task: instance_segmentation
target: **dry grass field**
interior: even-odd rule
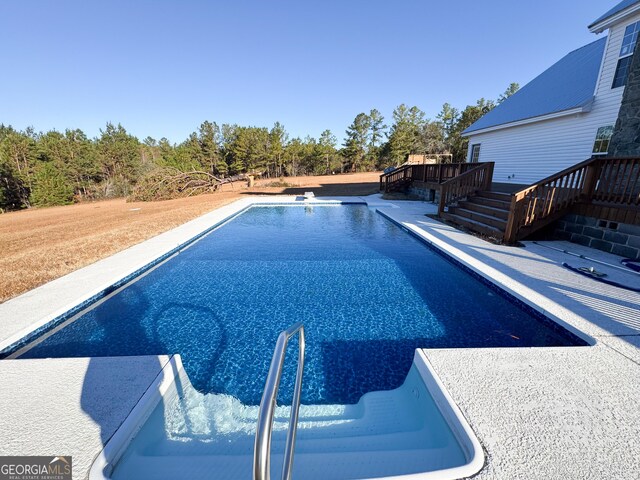
[[[168,230],[221,206],[247,195],[299,194],[311,190],[316,196],[367,195],[378,191],[379,173],[370,173],[309,177],[285,178],[286,186],[270,186],[275,180],[261,180],[251,190],[243,184],[225,185],[221,191],[211,194],[159,202],[127,202],[123,199],[117,199],[59,207],[36,209],[0,214],[0,303],[29,290]]]

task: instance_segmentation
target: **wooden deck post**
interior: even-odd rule
[[[509,213],[504,235],[503,242],[509,244],[515,243],[516,239],[517,232],[516,225],[519,221],[519,218],[516,218],[517,210],[518,204],[517,206],[518,199],[516,194],[512,194],[511,199],[511,205],[510,203]]]
[[[600,175],[601,167],[600,162],[595,162],[587,166],[587,168],[582,194],[585,200],[590,201],[592,198],[595,191],[597,181]]]
[[[488,167],[486,171],[485,184],[484,186],[485,190],[491,190],[492,181],[495,163],[493,162],[487,162],[489,163]]]
[[[444,211],[445,205],[446,204],[445,199],[448,189],[446,185],[440,184],[440,196],[438,206],[438,213],[437,211],[438,216],[441,216]]]

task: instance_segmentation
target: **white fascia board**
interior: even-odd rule
[[[603,54],[601,61],[595,88],[593,94],[595,99],[595,97],[598,91],[601,81],[602,75],[607,54],[611,37],[611,35],[607,35],[605,43],[605,46]]]
[[[640,2],[638,2],[617,13],[616,14],[604,19],[603,20],[588,27],[590,32],[595,33],[600,33],[605,30],[609,28],[613,25],[622,21],[626,17],[639,11],[640,11]]]
[[[593,102],[592,100],[583,106],[575,108],[540,116],[534,117],[498,125],[461,134],[462,137],[468,137],[479,134],[517,126],[519,126],[546,120],[582,113],[589,112]]]

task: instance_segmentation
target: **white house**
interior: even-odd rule
[[[591,32],[598,34],[608,30],[608,35],[570,53],[465,130],[462,135],[469,138],[468,161],[495,161],[494,182],[500,184],[530,184],[593,156],[606,154],[620,107],[626,79],[640,27],[640,0],[624,0],[588,26]]]

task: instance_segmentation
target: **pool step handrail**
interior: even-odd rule
[[[288,431],[285,445],[282,475],[282,480],[290,480],[291,476],[300,402],[305,350],[304,327],[300,322],[279,333],[259,409],[256,434],[254,447],[253,476],[254,480],[270,480],[270,460],[273,420],[277,397],[287,345],[290,338],[299,332],[299,349],[297,370]]]

